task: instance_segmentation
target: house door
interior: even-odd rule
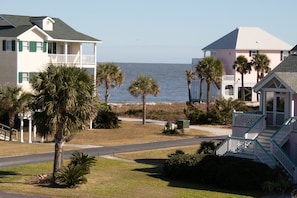
[[[266,122],[267,126],[273,127],[282,125],[285,120],[286,116],[286,106],[288,105],[287,100],[288,95],[286,93],[278,92],[267,92],[266,95],[266,113],[267,117]]]

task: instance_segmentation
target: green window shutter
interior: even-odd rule
[[[2,50],[5,51],[6,51],[6,40],[3,40],[2,45]]]
[[[32,41],[30,41],[30,52],[36,52],[37,50],[36,42]]]
[[[16,49],[16,41],[14,40],[12,40],[12,51],[15,51]]]
[[[22,52],[23,50],[23,42],[21,41],[19,41],[19,52]]]
[[[19,72],[19,83],[22,83],[22,72]]]
[[[47,52],[47,42],[43,42],[43,52]]]
[[[29,72],[29,81],[30,83],[36,74],[36,72]]]

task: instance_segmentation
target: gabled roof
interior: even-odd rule
[[[239,27],[234,30],[226,35],[215,41],[202,49],[204,51],[208,51],[225,49],[246,50],[285,50],[283,51],[289,50],[293,47],[292,46],[263,30],[257,27]]]
[[[272,79],[275,78],[277,79],[285,85],[283,86],[289,87],[291,91],[297,93],[297,82],[296,84],[297,78],[297,55],[293,55],[295,54],[288,56],[286,59],[277,66],[258,83],[254,86],[254,90],[257,92],[258,91],[264,86]]]
[[[1,19],[7,22],[7,25],[2,28],[0,26],[0,36],[3,37],[16,37],[20,35],[31,28],[36,24],[32,22],[38,19],[42,19],[47,18],[47,16],[34,17],[30,16],[8,15],[1,15],[0,13],[0,19]],[[97,39],[82,33],[75,30],[58,18],[52,18],[48,17],[49,18],[53,20],[53,31],[43,31],[47,34],[54,40],[63,40],[84,41],[91,41],[96,42],[101,41]]]

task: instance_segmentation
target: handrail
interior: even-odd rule
[[[267,152],[265,148],[261,145],[257,139],[255,141],[257,146],[258,146],[260,147],[263,152],[264,150],[265,155],[268,156],[271,161],[272,161],[273,165],[276,165],[277,163],[277,162],[272,156],[272,155]],[[260,157],[262,156],[257,154],[259,154],[258,152],[254,152],[258,155],[257,156],[260,160],[261,161],[266,164],[268,164],[264,162],[265,160]],[[257,149],[256,151],[258,151]]]
[[[292,123],[293,124],[295,125],[297,123],[296,120],[297,122],[297,117],[295,116],[296,117],[291,117],[286,120],[281,126],[282,127],[277,128],[279,129],[277,130],[276,131],[271,137],[272,139],[276,139],[276,136],[280,134],[281,132],[282,131],[288,132],[286,133],[288,134],[293,130],[291,129],[290,129],[286,131],[284,130],[289,126],[290,128]]]
[[[263,115],[262,116],[258,118],[248,130],[244,133],[244,137],[246,138],[255,139],[259,133],[260,132],[255,132],[258,133],[252,137],[249,137],[249,134],[253,132],[254,129],[259,129],[255,127],[259,124],[263,124],[262,125],[264,124],[260,121],[264,121],[262,120],[266,117]],[[262,126],[261,126],[260,130],[261,128],[260,133],[263,129],[264,127]]]
[[[272,153],[273,155],[279,162],[287,171],[294,179],[296,181],[297,178],[294,178],[294,172],[297,166],[297,164],[293,161],[291,159],[287,154],[287,153],[283,151],[283,149],[279,146],[275,140],[272,140]],[[276,148],[276,152],[275,150]]]

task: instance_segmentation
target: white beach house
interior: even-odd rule
[[[1,85],[9,83],[10,84],[22,87],[24,91],[31,91],[30,80],[35,73],[44,70],[49,64],[58,65],[64,65],[75,66],[86,69],[93,78],[95,84],[97,59],[96,60],[97,50],[97,43],[100,43],[100,40],[79,32],[75,30],[58,18],[54,18],[47,16],[24,16],[0,14],[0,71],[0,83]],[[23,141],[22,132],[23,119],[29,119],[29,142],[31,142],[32,118],[32,114],[28,112],[25,114],[19,114],[21,121],[21,142]]]

